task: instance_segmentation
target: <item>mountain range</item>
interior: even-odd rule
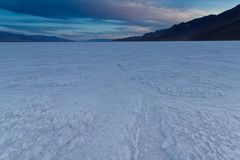
[[[37,35],[27,35],[19,34],[4,32],[0,32],[0,42],[70,42],[72,41],[67,39],[56,37],[51,36]]]
[[[167,29],[164,29],[149,33],[139,36],[131,37],[120,39],[114,40],[117,41],[195,41],[228,40],[240,40],[240,5],[237,6],[218,15],[211,15],[196,19],[192,20],[188,22],[184,22],[173,26]]]

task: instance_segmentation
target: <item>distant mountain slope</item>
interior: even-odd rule
[[[113,40],[109,39],[91,39],[86,42],[111,42]]]
[[[12,33],[4,32],[0,32],[0,42],[70,42],[72,41],[67,39],[55,37],[50,36],[36,35],[25,35]]]
[[[194,41],[195,40],[240,40],[240,5],[239,5],[234,8],[230,10],[224,12],[218,15],[211,15],[196,19],[193,20],[188,22],[181,23],[177,25],[175,25],[168,29],[159,30],[155,32],[145,34],[142,36],[131,37],[115,40],[118,41],[182,41],[186,40],[186,41],[190,40]]]

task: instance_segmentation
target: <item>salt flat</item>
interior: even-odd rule
[[[0,43],[0,160],[240,160],[240,42],[157,42],[155,43]]]

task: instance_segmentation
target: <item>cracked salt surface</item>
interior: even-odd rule
[[[240,67],[239,42],[172,42],[170,43],[65,43],[24,43],[18,44],[10,43],[0,44],[0,160],[74,160],[78,159],[91,160],[208,160],[240,160]]]

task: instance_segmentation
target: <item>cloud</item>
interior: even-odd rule
[[[167,8],[163,6],[158,5],[155,1],[151,0],[95,0],[33,0],[0,0],[0,8],[11,11],[21,13],[50,18],[59,18],[63,19],[85,17],[83,18],[103,19],[124,20],[129,21],[138,19],[143,20],[168,21],[173,22],[187,20],[193,17],[199,16],[204,14],[203,11],[190,9],[184,10],[173,8]]]

